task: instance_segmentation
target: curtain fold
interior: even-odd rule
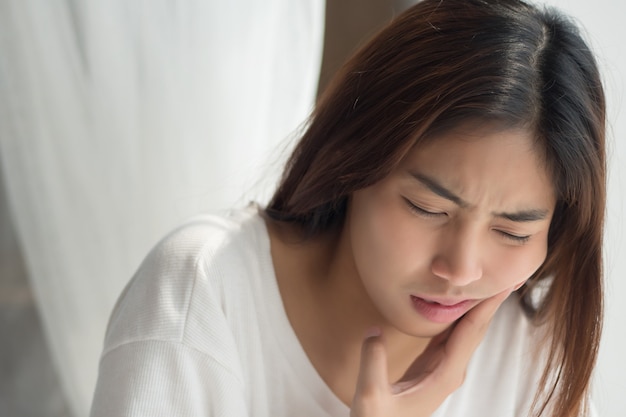
[[[223,2],[203,0],[0,0],[0,160],[12,214],[49,344],[74,416],[87,415],[96,377],[98,359],[108,316],[120,291],[151,246],[172,227],[189,216],[203,210],[225,208],[254,199],[264,202],[278,177],[290,134],[304,121],[312,107],[317,87],[323,38],[324,8],[323,0],[242,0]]]

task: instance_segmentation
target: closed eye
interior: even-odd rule
[[[407,205],[412,212],[422,217],[426,217],[429,218],[447,216],[447,213],[443,212],[435,212],[427,210],[415,204],[408,199],[404,198],[404,200]]]
[[[530,238],[532,236],[528,235],[517,235],[503,231],[499,230],[497,230],[498,233],[505,238],[519,244],[523,244],[527,242]]]

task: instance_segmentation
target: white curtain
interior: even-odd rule
[[[0,160],[13,216],[49,344],[74,416],[87,416],[96,377],[98,359],[108,316],[117,296],[149,248],[174,225],[198,211],[246,203],[247,199],[265,199],[278,174],[284,140],[305,119],[313,104],[321,59],[324,11],[324,0],[150,0],[0,0]]]

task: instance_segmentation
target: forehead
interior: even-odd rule
[[[554,187],[536,139],[531,131],[521,128],[503,128],[486,124],[466,124],[429,138],[425,143],[414,146],[408,153],[399,167],[399,170],[417,172],[433,177],[471,201],[487,198],[498,204],[515,205],[537,204],[548,205],[554,204]]]

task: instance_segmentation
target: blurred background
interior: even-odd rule
[[[393,0],[291,1],[283,0],[220,2],[201,0],[140,2],[133,0],[84,1],[80,0],[0,0],[0,417],[86,417],[97,373],[97,363],[107,320],[115,299],[151,246],[170,228],[199,211],[225,209],[252,199],[263,201],[272,189],[285,156],[316,97],[351,51],[413,1]],[[609,98],[609,202],[606,240],[607,306],[605,333],[593,392],[601,416],[623,416],[625,408],[626,340],[621,322],[626,315],[621,295],[626,295],[624,228],[626,185],[626,116],[621,109],[625,90],[626,52],[619,40],[626,38],[622,17],[626,15],[626,7],[617,0],[552,0],[547,3],[559,7],[579,20],[599,57]]]

